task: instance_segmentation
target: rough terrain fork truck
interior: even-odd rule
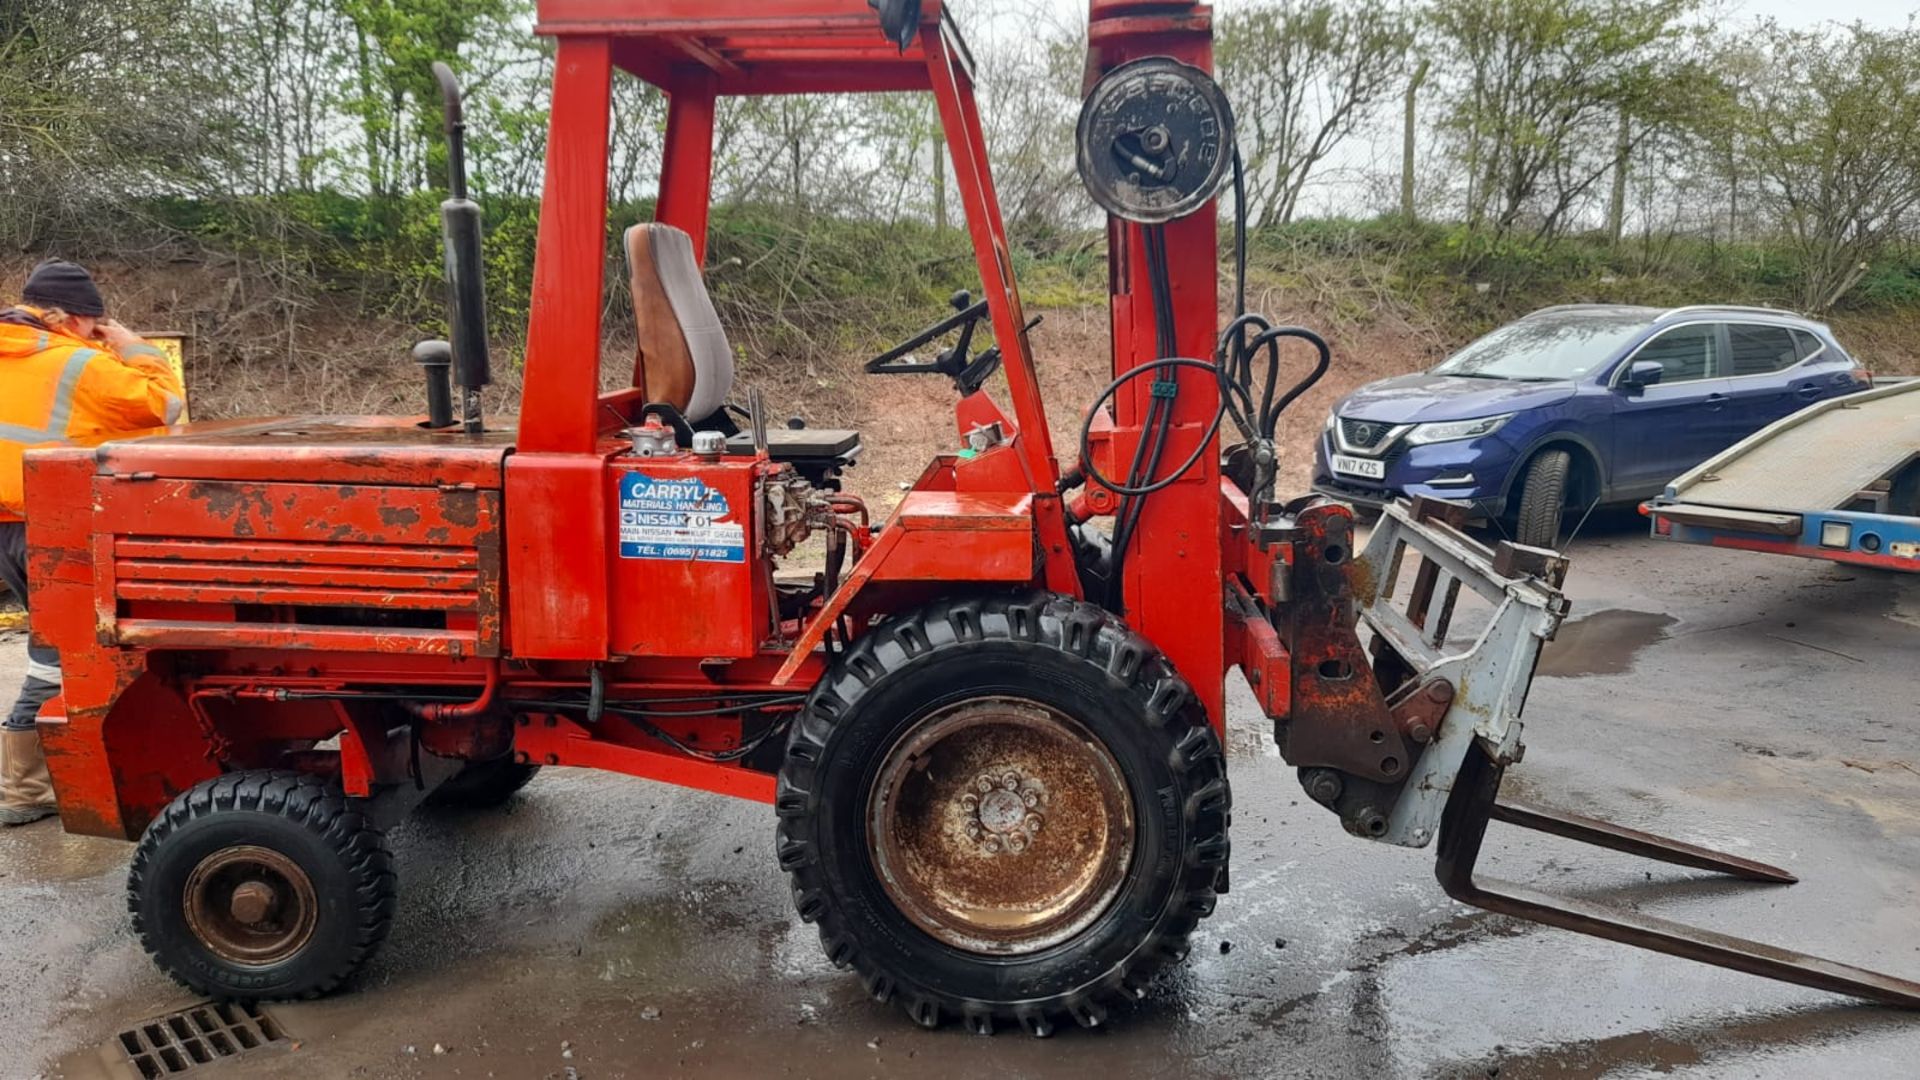
[[[443,69],[453,190],[443,209],[454,335],[414,350],[428,380],[426,415],[212,422],[28,455],[34,632],[63,653],[65,691],[40,722],[67,830],[136,840],[129,897],[134,927],[159,966],[196,991],[239,1000],[323,994],[354,973],[387,935],[396,883],[382,831],[419,800],[497,803],[544,766],[599,768],[773,804],[778,862],[831,959],[925,1025],[1097,1026],[1183,951],[1228,884],[1230,793],[1223,747],[1225,675],[1238,668],[1308,794],[1366,841],[1439,849],[1439,882],[1462,902],[1742,970],[1887,1002],[1920,1003],[1920,985],[1780,950],[1474,879],[1473,862],[1492,818],[1698,868],[1781,882],[1785,872],[1629,830],[1498,801],[1501,775],[1522,754],[1520,716],[1538,652],[1566,611],[1558,554],[1503,543],[1490,550],[1459,530],[1459,508],[1430,501],[1389,508],[1362,548],[1348,507],[1318,498],[1275,499],[1275,424],[1328,363],[1323,340],[1240,311],[1220,329],[1215,196],[1238,175],[1230,108],[1211,78],[1211,11],[1198,3],[1092,0],[1078,165],[1108,223],[1113,381],[1086,412],[1074,465],[1063,467],[1051,439],[984,143],[967,46],[940,0],[540,0],[538,30],[555,42],[552,106],[522,407],[516,423],[481,415],[488,367],[478,208],[466,198],[458,89]],[[717,99],[728,94],[931,93],[962,199],[983,297],[869,366],[876,374],[946,377],[958,394],[952,452],[936,456],[882,522],[839,486],[860,442],[851,431],[769,429],[763,403],[731,409],[732,354],[702,282]],[[611,80],[630,76],[670,96],[657,219],[623,234],[640,342],[630,386],[600,391],[609,126]]]

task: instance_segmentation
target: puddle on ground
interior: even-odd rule
[[[98,1046],[89,1047],[63,1056],[52,1066],[51,1075],[62,1080],[143,1080],[141,1073],[115,1041],[109,1041]]]
[[[23,874],[34,882],[45,884],[78,882],[125,869],[132,852],[133,846],[120,840],[59,832],[59,821],[48,821],[31,827],[53,835],[26,835],[18,845],[8,844],[4,850],[4,866],[0,866],[0,878],[12,873]]]
[[[1517,1080],[1597,1080],[1626,1073],[1666,1074],[1724,1063],[1723,1071],[1731,1075],[1770,1075],[1769,1060],[1797,1050],[1815,1050],[1830,1056],[1833,1041],[1898,1030],[1906,1015],[1897,1011],[1853,1005],[1821,1004],[1681,1024],[1671,1029],[1642,1030],[1567,1043],[1514,1050],[1499,1049],[1487,1060],[1436,1071],[1447,1077],[1483,1076]],[[1788,1064],[1779,1075],[1792,1075],[1798,1071]],[[1830,1075],[1850,1074],[1851,1070],[1836,1069]]]
[[[1561,626],[1555,638],[1542,651],[1536,674],[1551,676],[1579,676],[1620,674],[1628,671],[1640,650],[1662,638],[1666,628],[1677,620],[1670,615],[1621,609],[1601,610]]]

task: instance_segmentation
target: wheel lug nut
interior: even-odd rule
[[[230,911],[234,918],[243,923],[251,924],[260,922],[267,917],[277,897],[272,886],[262,882],[245,882],[234,889],[229,902]]]

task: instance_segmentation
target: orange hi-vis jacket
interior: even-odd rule
[[[117,354],[103,344],[18,318],[21,313],[38,319],[40,311],[23,305],[5,311],[14,319],[0,318],[0,520],[23,520],[23,456],[25,449],[91,436],[118,434],[175,423],[184,405],[184,385],[158,348],[142,343]]]

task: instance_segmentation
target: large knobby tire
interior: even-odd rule
[[[818,685],[791,733],[776,798],[779,856],[801,918],[817,924],[829,959],[856,971],[875,1000],[897,1002],[924,1027],[958,1016],[980,1034],[1009,1021],[1045,1036],[1063,1016],[1090,1028],[1105,1021],[1108,1004],[1139,997],[1153,973],[1184,958],[1194,926],[1213,910],[1227,860],[1230,796],[1220,744],[1190,689],[1152,645],[1100,608],[1056,595],[948,600],[889,619],[861,638]]]
[[[395,877],[383,835],[335,784],[300,773],[261,770],[226,774],[182,792],[147,828],[135,853],[129,877],[129,908],[136,935],[158,965],[181,984],[210,997],[245,1000],[315,997],[332,989],[370,958],[387,935],[395,904]]]
[[[425,805],[436,808],[489,809],[504,805],[539,772],[540,766],[521,763],[509,757],[486,761],[472,762],[432,791],[425,801]]]
[[[1561,532],[1572,461],[1570,452],[1563,449],[1546,449],[1529,460],[1521,482],[1521,496],[1515,522],[1515,539],[1521,544],[1551,549],[1557,547]]]

